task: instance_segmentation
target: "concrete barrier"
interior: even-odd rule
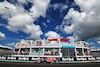
[[[29,57],[24,57],[24,60],[28,61],[29,59]]]
[[[24,57],[19,57],[18,60],[24,60]]]
[[[97,60],[100,60],[100,57],[96,57]]]
[[[89,57],[88,60],[97,60],[93,57]]]

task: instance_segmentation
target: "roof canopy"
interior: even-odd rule
[[[4,46],[0,44],[0,48],[2,48],[13,49],[13,48],[6,46]]]
[[[71,39],[60,39],[60,41],[67,41],[67,42]]]
[[[50,41],[57,41],[57,39],[47,39]]]
[[[71,39],[60,39],[60,41],[67,41],[67,42]],[[59,39],[47,39],[50,41],[57,41]]]

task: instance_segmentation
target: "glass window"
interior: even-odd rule
[[[70,57],[74,57],[75,55],[75,53],[74,48],[64,48],[63,47],[62,52],[63,57],[67,57],[65,58]]]
[[[72,48],[69,48],[69,56],[71,57],[75,57],[75,51],[74,50],[76,49]]]
[[[63,57],[69,57],[68,50],[68,48],[64,48],[63,47],[62,52]]]

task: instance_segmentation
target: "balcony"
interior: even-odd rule
[[[39,45],[35,44],[25,45],[18,46],[15,48],[20,48],[18,47],[22,48],[20,47],[24,48],[35,47],[45,47],[43,46],[48,47],[54,47],[57,46],[55,47],[59,46],[57,47],[62,46],[70,46],[83,47],[87,47],[89,46],[84,46],[84,44],[76,44],[64,43],[59,43],[61,44],[57,43],[44,43],[42,44],[37,44]]]

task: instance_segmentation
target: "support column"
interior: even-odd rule
[[[21,48],[19,48],[18,55],[19,55]]]
[[[84,52],[84,48],[82,48],[83,57],[84,56],[85,56]]]
[[[15,52],[15,48],[14,47],[13,52]]]
[[[90,55],[90,52],[88,48],[87,50],[89,55]]]
[[[73,38],[73,46],[74,44],[74,36]]]
[[[74,62],[75,61],[77,61],[77,53],[76,48],[74,48],[75,52]]]
[[[69,48],[67,49],[68,51],[68,58],[70,58],[69,52]]]
[[[60,38],[58,39],[59,41],[59,47],[60,45]]]
[[[43,41],[44,41],[43,43],[43,47],[45,45],[45,37]]]
[[[60,55],[61,52],[61,48],[59,48],[59,57],[61,54]]]
[[[75,50],[75,55],[77,58],[77,53],[76,48],[74,48]]]
[[[29,54],[30,56],[32,52],[32,48],[30,48]]]
[[[44,55],[45,47],[44,49],[43,47],[43,57]]]
[[[15,53],[15,47],[13,50],[13,56]]]

